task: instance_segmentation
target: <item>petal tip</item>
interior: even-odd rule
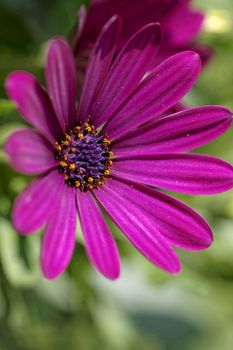
[[[26,81],[24,80],[30,81],[34,80],[34,76],[30,73],[22,70],[18,70],[11,72],[6,78],[4,84],[5,89],[9,98],[12,99],[16,104],[16,102],[14,97],[16,93],[17,95],[17,91],[19,87],[19,83]]]
[[[106,278],[112,281],[117,281],[115,280],[119,279],[120,275],[120,271],[115,271],[117,272],[107,273],[109,274],[105,273],[104,275]]]
[[[107,278],[113,281],[114,281],[118,279],[119,279],[120,275],[121,275],[121,271],[120,264],[114,268],[116,269],[110,272],[112,273],[107,274],[109,275],[105,277],[107,277]]]
[[[23,228],[22,223],[19,222],[21,221],[17,219],[16,215],[12,214],[12,225],[15,231],[19,234],[23,236],[25,236],[29,235],[33,233],[31,230],[26,230],[28,229]]]
[[[118,40],[119,36],[122,26],[122,20],[121,16],[117,15],[113,15],[105,24],[103,27],[101,33],[103,33],[99,35],[99,39],[105,33],[110,32],[112,29],[114,33],[115,31],[116,37]],[[98,39],[97,40],[98,42]]]
[[[66,44],[64,45],[69,45],[66,39],[65,38],[65,37],[57,35],[57,36],[52,37],[48,42],[48,45],[58,45],[62,44],[60,45]]]
[[[180,274],[181,274],[182,270],[181,264],[179,263],[173,267],[169,272],[173,275],[176,276]]]
[[[48,56],[49,56],[58,50],[58,52],[60,51],[67,50],[67,48],[71,50],[69,44],[65,38],[61,36],[54,36],[54,37],[49,40],[48,39],[46,50],[46,56],[48,60]]]
[[[96,265],[96,264],[92,262],[92,266],[103,276],[108,279],[112,281],[119,279],[121,272],[120,262],[119,259],[117,263],[115,262],[114,266],[112,266],[108,268],[106,266],[101,268],[101,267]]]
[[[151,39],[151,43],[153,43],[155,45],[160,45],[161,40],[162,36],[162,32],[160,23],[156,22],[153,22],[146,25],[138,31],[135,35],[135,36],[139,34],[140,33],[146,32],[148,34],[149,32]],[[148,41],[148,38],[147,39]]]
[[[194,51],[189,51],[190,53],[190,57],[192,57],[193,64],[194,63],[196,63],[196,65],[199,69],[200,71],[201,69],[202,63],[200,55],[196,52]]]
[[[191,65],[192,66],[194,65],[200,68],[201,68],[201,59],[200,55],[196,52],[191,50],[185,50],[187,51],[183,51],[172,56],[170,57],[182,57],[186,62],[187,60],[187,65]]]
[[[208,248],[213,244],[214,240],[213,234],[211,230],[209,233],[209,237],[204,241],[206,242],[203,242],[203,250]]]
[[[48,270],[47,269],[42,267],[42,273],[45,279],[50,280],[54,280],[58,278],[62,275],[63,271],[61,272],[59,272],[51,270],[52,271]]]
[[[41,254],[40,262],[42,274],[47,280],[54,280],[59,278],[64,273],[66,269],[66,265],[60,265],[60,266],[53,264],[52,265],[48,258],[47,260],[46,257],[48,256],[44,254],[46,253],[42,251]]]

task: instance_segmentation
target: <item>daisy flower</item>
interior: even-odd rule
[[[14,132],[7,141],[5,148],[11,164],[16,170],[29,175],[39,175],[17,198],[14,204],[12,216],[15,229],[22,234],[29,235],[44,226],[41,249],[41,265],[44,276],[52,280],[63,273],[70,261],[75,247],[77,215],[81,223],[86,251],[91,262],[101,274],[111,279],[119,277],[120,265],[117,247],[103,215],[103,208],[124,234],[145,257],[162,269],[173,274],[180,272],[180,263],[172,246],[193,250],[206,249],[212,242],[211,229],[202,217],[186,205],[162,192],[157,188],[190,194],[212,194],[229,190],[233,185],[233,167],[222,160],[208,156],[183,152],[204,144],[216,138],[228,129],[232,121],[232,113],[224,107],[212,106],[189,109],[166,117],[166,111],[178,102],[190,89],[195,82],[201,67],[198,53],[187,51],[174,55],[157,66],[145,78],[145,73],[159,47],[161,34],[159,25],[153,23],[143,27],[128,41],[114,60],[120,29],[120,21],[115,15],[106,23],[97,40],[90,58],[77,108],[76,68],[71,48],[63,38],[55,38],[49,42],[45,74],[47,93],[40,85],[34,76],[24,71],[17,71],[10,74],[6,81],[6,91],[23,117],[34,129],[27,128]]]

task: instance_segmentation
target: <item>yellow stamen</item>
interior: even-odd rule
[[[88,178],[88,183],[93,183],[94,179],[91,177]]]
[[[56,149],[59,153],[60,152],[62,151],[62,147],[60,145],[56,145]]]
[[[75,187],[78,188],[79,188],[81,184],[80,181],[75,181]]]
[[[84,125],[85,129],[87,132],[91,132],[92,130],[91,125],[90,127],[89,123],[86,122]]]
[[[104,184],[105,183],[105,179],[103,179],[98,182],[98,186],[100,186]]]
[[[60,166],[65,167],[67,166],[67,163],[64,161],[60,161],[59,164]]]
[[[65,135],[65,139],[68,141],[72,140],[71,139],[70,135],[66,134]]]
[[[74,163],[73,163],[69,165],[69,169],[72,170],[74,170],[76,167]]]
[[[110,143],[110,141],[106,138],[104,138],[103,141],[104,144],[109,145]]]

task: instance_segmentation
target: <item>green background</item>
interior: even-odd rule
[[[138,252],[134,250],[122,235],[113,227],[114,233],[117,238],[122,258],[122,277],[116,282],[109,282],[95,272],[90,266],[85,255],[80,232],[78,234],[76,251],[67,272],[58,280],[51,282],[44,280],[40,273],[38,261],[39,257],[40,233],[27,238],[21,237],[12,229],[10,221],[10,211],[13,200],[26,184],[29,179],[14,172],[7,164],[3,151],[4,140],[11,131],[23,124],[22,120],[6,97],[3,86],[5,78],[10,71],[17,69],[27,69],[42,79],[44,49],[46,41],[50,36],[58,34],[69,36],[76,20],[76,13],[81,1],[75,0],[0,0],[0,350],[77,350],[181,350],[233,350],[233,191],[224,194],[206,197],[178,196],[197,210],[211,223],[215,236],[215,242],[209,250],[198,253],[179,251],[183,269],[182,274],[174,278],[162,272],[145,260]],[[233,0],[198,0],[193,4],[204,9],[207,15],[206,23],[198,41],[214,46],[215,54],[213,59],[202,73],[198,82],[187,98],[187,102],[191,105],[221,104],[233,109]],[[225,135],[198,151],[220,157],[228,161],[233,162],[233,131],[229,130]]]

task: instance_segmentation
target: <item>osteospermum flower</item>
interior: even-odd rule
[[[119,20],[114,16],[104,27],[91,54],[79,103],[76,111],[76,71],[71,49],[63,38],[55,38],[49,44],[45,74],[48,94],[39,84],[35,77],[29,73],[21,71],[11,73],[6,82],[6,89],[9,96],[16,104],[20,113],[35,129],[19,130],[9,137],[5,148],[13,168],[29,175],[39,175],[16,199],[13,209],[13,224],[20,233],[28,235],[45,225],[41,250],[41,264],[44,275],[51,279],[60,275],[66,268],[75,248],[77,212],[81,224],[86,251],[92,263],[102,274],[111,279],[117,278],[120,270],[117,247],[103,216],[102,207],[134,246],[154,264],[171,273],[179,273],[180,263],[172,246],[194,250],[206,249],[212,242],[211,228],[196,212],[177,200],[161,192],[156,188],[191,194],[207,194],[223,192],[233,187],[233,167],[217,158],[197,154],[181,153],[213,140],[230,126],[232,119],[230,111],[223,107],[213,106],[194,108],[164,117],[166,111],[180,100],[189,90],[196,80],[200,69],[199,55],[189,50],[173,56],[158,66],[145,78],[145,73],[150,60],[157,52],[160,40],[160,26],[153,23],[144,27],[129,40],[112,64],[119,33]]]
[[[97,0],[91,0],[87,12],[84,6],[81,7],[78,14],[78,24],[75,32],[74,41],[74,50],[78,67],[85,67],[90,50],[93,46],[103,26],[113,15],[118,14],[122,19],[122,32],[117,47],[117,53],[132,35],[143,26],[152,22],[160,22],[162,28],[163,38],[158,56],[154,57],[157,63],[178,52],[185,50],[193,50],[199,53],[202,59],[202,63],[207,62],[212,54],[212,49],[206,46],[194,43],[194,40],[201,30],[205,16],[202,12],[192,9],[191,0]]]

